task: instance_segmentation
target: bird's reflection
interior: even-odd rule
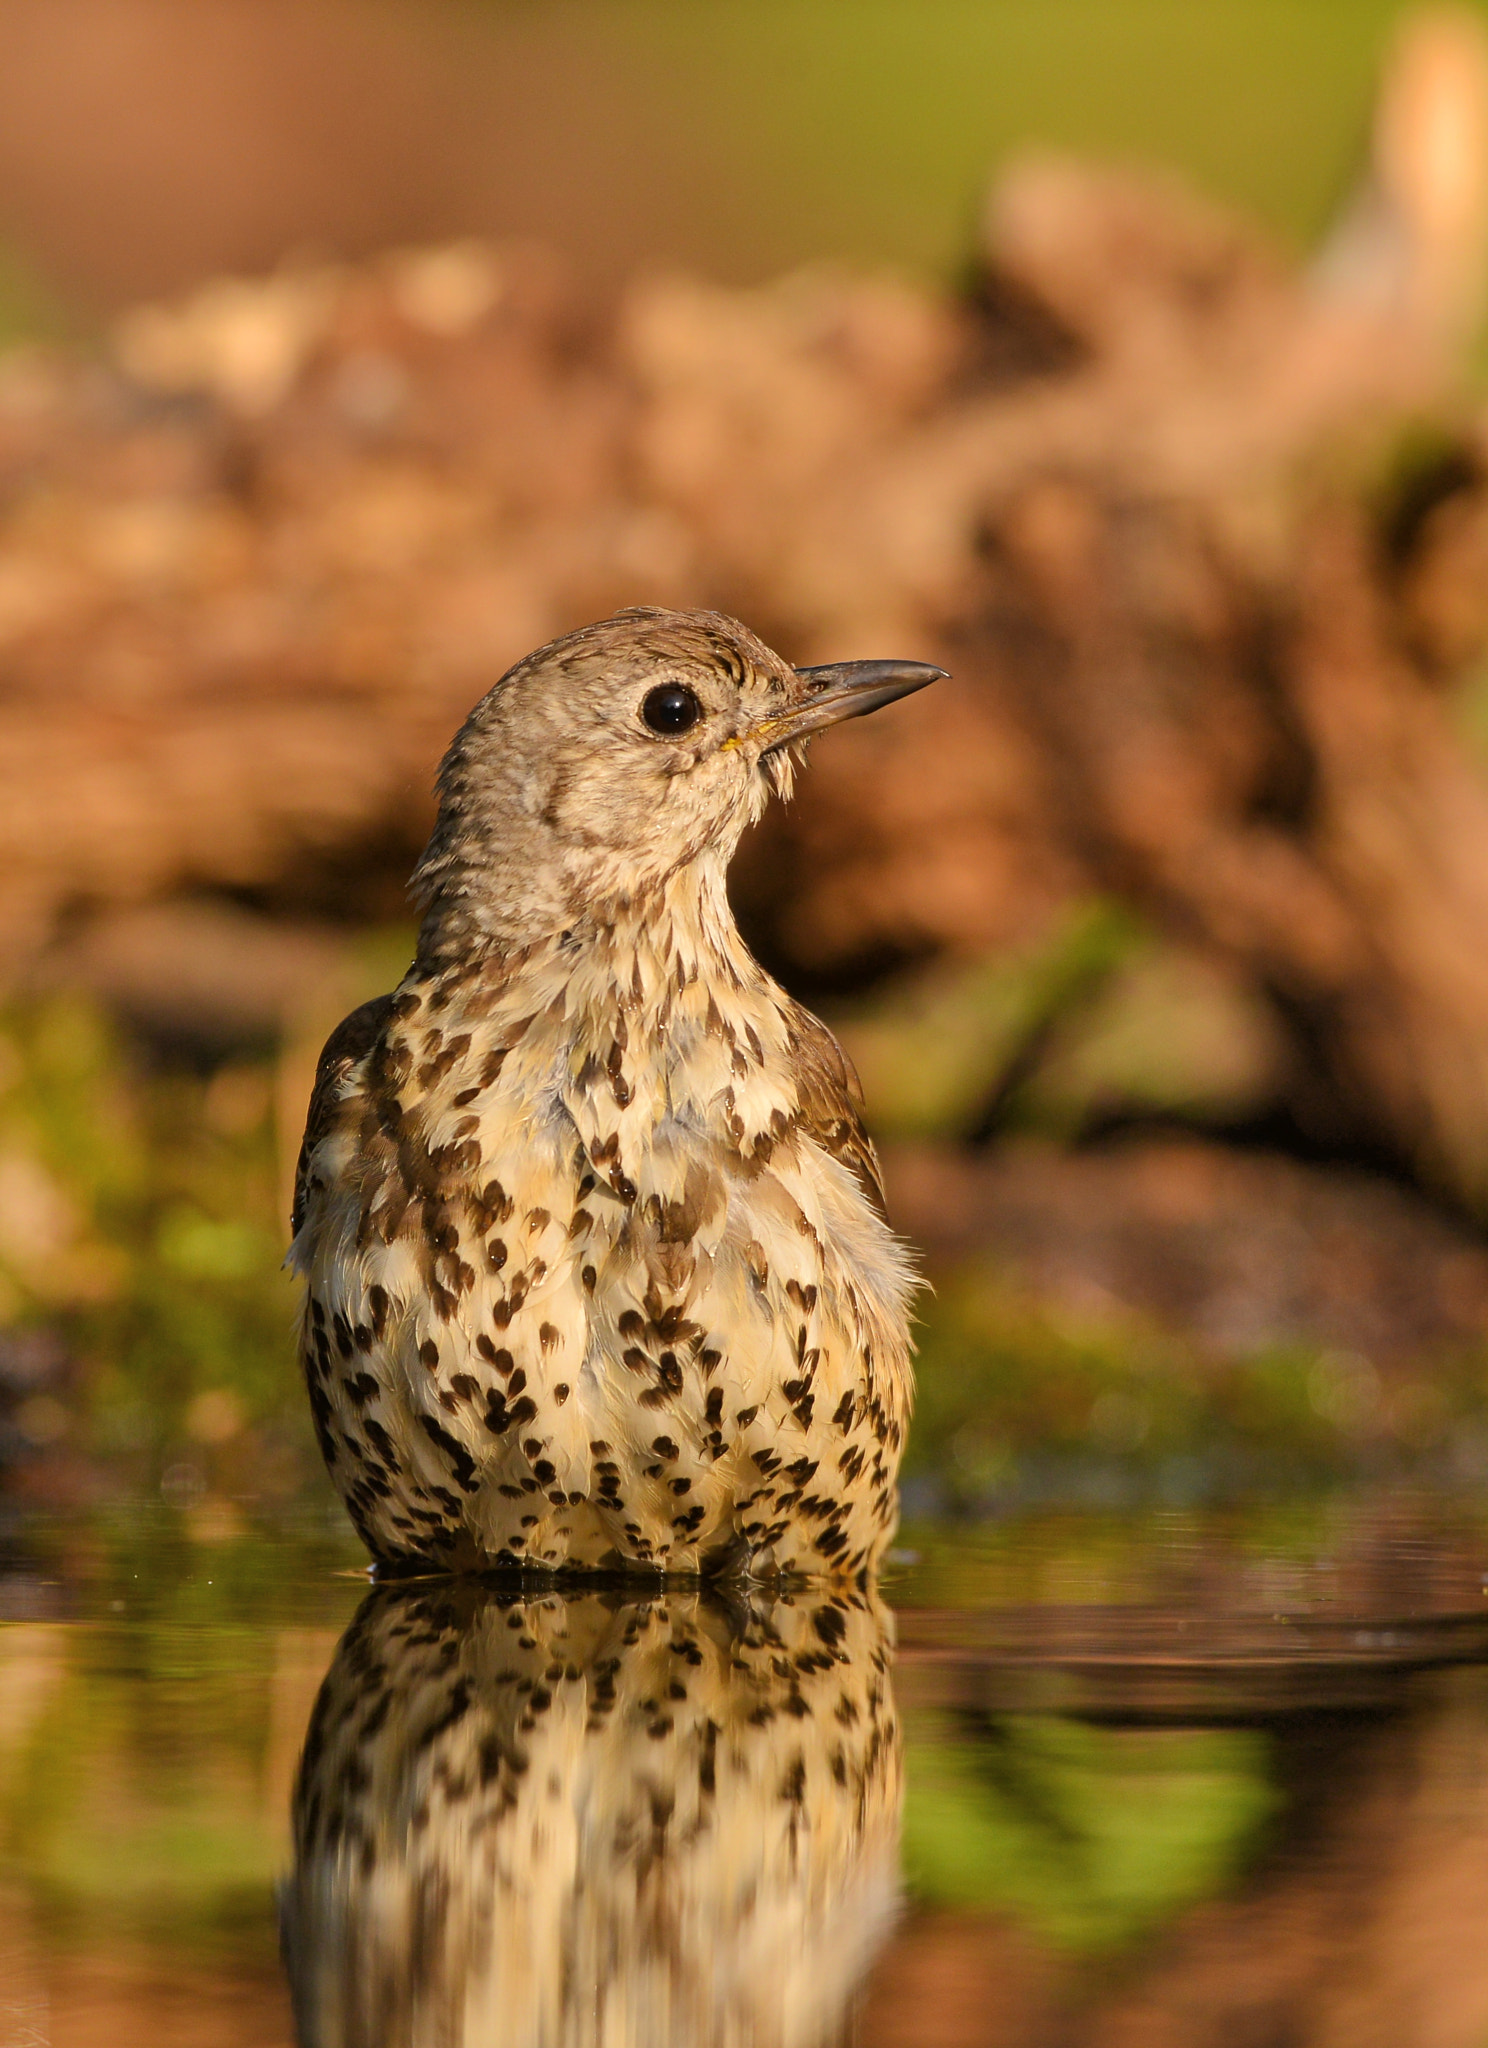
[[[901,1747],[889,1682],[890,1618],[875,1594],[828,1586],[725,1601],[705,1591],[572,1590],[524,1596],[459,1582],[372,1592],[340,1644],[311,1719],[294,1802],[295,1869],[284,1894],[284,1946],[303,2048],[814,2048],[841,2040],[861,1980],[895,1907]]]

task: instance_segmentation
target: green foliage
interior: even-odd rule
[[[1071,1139],[1110,1111],[1170,1114],[1222,1122],[1260,1113],[1275,1097],[1278,1047],[1275,1025],[1257,994],[1210,959],[1163,941],[1126,908],[1094,897],[1077,905],[1036,941],[977,962],[945,965],[911,976],[832,1020],[861,1075],[875,1130],[885,1138],[956,1137],[973,1130],[1025,1130]]]
[[[907,1724],[908,1788],[905,1813],[904,1870],[912,1896],[925,1903],[968,1909],[998,1908],[1065,1950],[1093,1950],[1120,1947],[1233,1881],[1276,1806],[1265,1739],[1257,1730],[1112,1730],[1048,1716],[999,1715],[959,1727],[946,1716],[922,1715]]]
[[[278,1054],[232,1062],[209,1071],[151,1061],[81,997],[63,994],[14,1004],[0,1014],[0,1332],[42,1325],[60,1332],[75,1364],[66,1388],[22,1403],[16,1420],[25,1435],[103,1460],[122,1483],[153,1490],[164,1477],[182,1500],[203,1494],[274,1498],[326,1494],[293,1344],[299,1290],[283,1269],[294,1163],[318,1047],[339,1017],[366,997],[398,983],[412,951],[411,930],[396,925],[371,929],[348,942],[336,986],[316,993],[329,1012],[291,1021]]]
[[[1142,926],[1123,908],[1096,899],[1078,906],[1035,943],[968,965],[953,966],[914,977],[833,1022],[860,1074],[876,1129],[886,1136],[914,1137],[955,1133],[975,1122],[986,1104],[1005,1097],[1012,1106],[1054,1033],[1068,1031],[1122,967],[1150,944]]]
[[[292,1341],[294,1290],[280,1269],[284,1250],[281,1149],[274,1126],[272,1070],[266,1065],[227,1069],[210,1078],[182,1071],[155,1072],[130,1056],[95,1011],[72,997],[13,1009],[0,1023],[0,1318],[16,1327],[42,1321],[62,1329],[79,1366],[64,1422],[76,1446],[110,1454],[147,1481],[184,1448],[244,1484],[255,1467],[283,1467],[286,1442],[302,1435]]]
[[[970,1268],[942,1283],[925,1306],[920,1341],[917,1408],[905,1470],[913,1500],[953,1510],[984,1510],[1025,1498],[1112,1501],[1145,1497],[1183,1501],[1310,1488],[1448,1461],[1458,1432],[1479,1433],[1488,1410],[1488,1379],[1481,1354],[1442,1360],[1431,1374],[1400,1379],[1387,1390],[1367,1360],[1300,1343],[1217,1357],[1129,1312],[1072,1317],[1028,1301],[989,1268]]]
[[[1063,1138],[1076,1138],[1103,1115],[1115,1112],[1175,1116],[1220,1126],[1262,1113],[1275,1099],[1281,1056],[1276,1024],[1256,992],[1208,958],[1149,936],[1131,947],[1110,974],[1072,1014],[1066,1012],[1015,1104],[1008,1122]]]

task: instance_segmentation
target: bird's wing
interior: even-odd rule
[[[792,1047],[796,1068],[799,1127],[829,1154],[852,1173],[877,1212],[886,1218],[886,1199],[878,1157],[861,1118],[862,1089],[855,1069],[829,1028],[804,1007],[792,1003],[790,1017]]]
[[[333,1128],[345,1079],[349,1072],[373,1048],[391,1012],[394,997],[390,994],[368,1000],[348,1015],[332,1033],[320,1055],[296,1171],[292,1218],[292,1236],[298,1236],[305,1220],[310,1190],[310,1163],[315,1150]]]

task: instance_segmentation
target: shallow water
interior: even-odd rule
[[[1483,2048],[1488,2019],[1488,1509],[1401,1495],[1225,1515],[1043,1516],[976,1528],[911,1530],[879,1594],[721,1600],[693,1589],[542,1591],[430,1584],[369,1591],[355,1548],[332,1519],[254,1530],[220,1507],[13,1522],[0,1531],[0,2048],[251,2048],[583,2044],[1005,2048],[1218,2044]]]

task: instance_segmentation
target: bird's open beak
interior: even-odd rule
[[[860,660],[796,669],[806,693],[797,705],[756,727],[750,737],[763,741],[763,750],[768,753],[843,720],[862,716],[947,676],[949,672],[928,663],[889,660]]]

